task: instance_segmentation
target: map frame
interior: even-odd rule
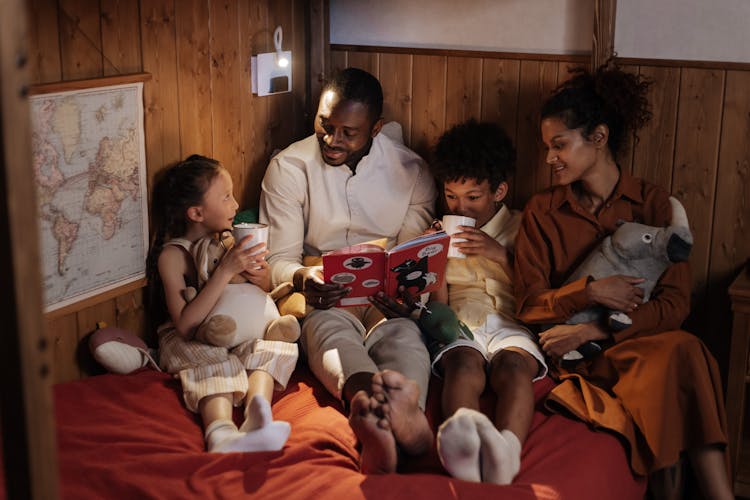
[[[79,310],[117,295],[139,288],[145,284],[145,256],[148,252],[149,240],[148,184],[148,173],[146,159],[144,84],[152,78],[150,73],[136,73],[130,74],[98,78],[50,83],[31,86],[28,93],[30,99],[48,96],[61,95],[79,97],[94,90],[98,91],[121,88],[136,88],[138,97],[137,126],[139,166],[138,170],[141,224],[144,259],[138,272],[110,282],[92,287],[83,291],[68,295],[48,303],[46,297],[42,298],[44,313],[59,313]],[[44,288],[44,279],[42,275],[42,287]],[[30,112],[33,116],[33,110],[30,105]],[[39,256],[44,257],[43,250]],[[32,116],[32,130],[34,121]],[[39,225],[41,231],[41,219]]]

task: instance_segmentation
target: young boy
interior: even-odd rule
[[[463,232],[454,235],[467,241],[454,244],[467,258],[449,258],[444,288],[431,296],[431,300],[449,304],[458,317],[471,329],[474,339],[460,338],[437,349],[432,359],[433,373],[443,377],[442,408],[445,419],[438,432],[438,452],[446,470],[453,476],[464,480],[509,484],[519,471],[521,450],[531,423],[534,402],[532,382],[544,376],[547,370],[543,357],[532,334],[514,320],[515,303],[511,278],[513,274],[512,252],[521,214],[508,209],[502,202],[508,191],[507,177],[515,165],[515,150],[507,134],[498,125],[470,120],[447,131],[437,142],[431,170],[443,189],[446,213],[476,218],[475,227],[462,226]],[[479,411],[479,399],[488,382],[498,398],[493,421]]]

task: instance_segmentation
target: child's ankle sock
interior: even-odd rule
[[[520,470],[521,446],[520,441],[515,434],[508,430],[498,431],[486,416],[484,421],[477,423],[477,430],[481,443],[482,481],[501,485],[510,484]]]
[[[260,394],[257,394],[251,397],[250,401],[246,403],[244,414],[245,418],[239,429],[240,432],[248,432],[265,426],[273,420],[271,407],[269,402]]]
[[[220,420],[212,423],[205,431],[208,452],[219,453],[269,451],[278,451],[283,447],[290,433],[290,425],[286,422],[277,421],[271,422],[260,428],[247,433],[238,431],[236,426],[231,421],[225,420]]]
[[[480,440],[473,415],[476,411],[465,408],[460,408],[440,426],[437,436],[437,446],[440,459],[447,472],[454,477],[463,480],[477,482],[481,482],[480,453]]]
[[[229,420],[216,420],[207,427],[204,434],[208,452],[213,452],[226,453],[234,450],[226,449],[233,441],[242,436],[233,422]]]
[[[277,451],[282,449],[290,434],[291,428],[290,423],[283,421],[271,421],[264,426],[246,433],[243,442],[246,447],[245,451]]]

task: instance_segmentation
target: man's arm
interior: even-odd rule
[[[286,281],[291,281],[295,272],[302,267],[303,246],[305,234],[305,222],[303,208],[306,197],[306,179],[300,170],[282,165],[277,157],[271,160],[262,183],[259,220],[269,225],[269,254],[267,260],[271,268],[271,278],[273,286]]]
[[[437,193],[434,180],[430,174],[421,158],[419,161],[421,165],[420,172],[413,190],[408,209],[397,238],[397,243],[402,243],[423,234],[425,229],[429,227],[434,217],[434,209]]]

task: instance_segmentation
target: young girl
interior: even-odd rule
[[[598,427],[616,432],[627,440],[631,466],[641,476],[674,465],[685,451],[706,498],[732,499],[724,457],[726,438],[721,383],[715,360],[699,338],[679,329],[689,310],[691,279],[687,263],[674,264],[662,275],[648,302],[643,303],[639,277],[618,275],[597,280],[584,278],[563,286],[567,276],[602,239],[615,231],[619,220],[634,221],[656,226],[666,226],[672,217],[668,191],[621,170],[616,161],[628,134],[639,129],[650,117],[646,95],[648,85],[637,76],[623,72],[613,65],[605,65],[592,74],[578,69],[542,107],[541,134],[548,151],[546,161],[552,170],[553,187],[532,197],[526,207],[516,243],[515,280],[519,319],[529,323],[557,323],[539,335],[541,347],[554,360],[592,339],[604,344],[605,350],[592,359],[579,362],[574,368],[555,367],[561,383],[551,393],[548,402]],[[628,312],[634,324],[621,332],[612,332],[597,324],[563,325],[567,318],[594,304]]]
[[[158,328],[160,364],[167,372],[178,374],[183,387],[185,405],[191,410],[200,414],[204,424],[206,445],[209,452],[240,452],[280,450],[291,432],[288,422],[272,421],[270,403],[275,385],[284,388],[297,361],[297,345],[293,343],[255,339],[240,344],[230,350],[191,340],[197,327],[201,324],[216,303],[224,288],[235,275],[241,273],[251,282],[267,292],[270,288],[270,277],[265,255],[262,244],[246,247],[251,237],[246,237],[229,250],[193,300],[187,303],[182,292],[189,286],[197,287],[197,271],[190,252],[191,245],[202,238],[231,229],[238,205],[233,196],[233,184],[229,173],[215,160],[197,155],[193,155],[161,173],[154,186],[152,200],[152,216],[155,230],[147,264],[150,292],[150,309],[160,323],[168,320]],[[244,421],[239,430],[232,420],[233,407],[245,400]],[[259,318],[263,318],[262,312],[257,312]]]

